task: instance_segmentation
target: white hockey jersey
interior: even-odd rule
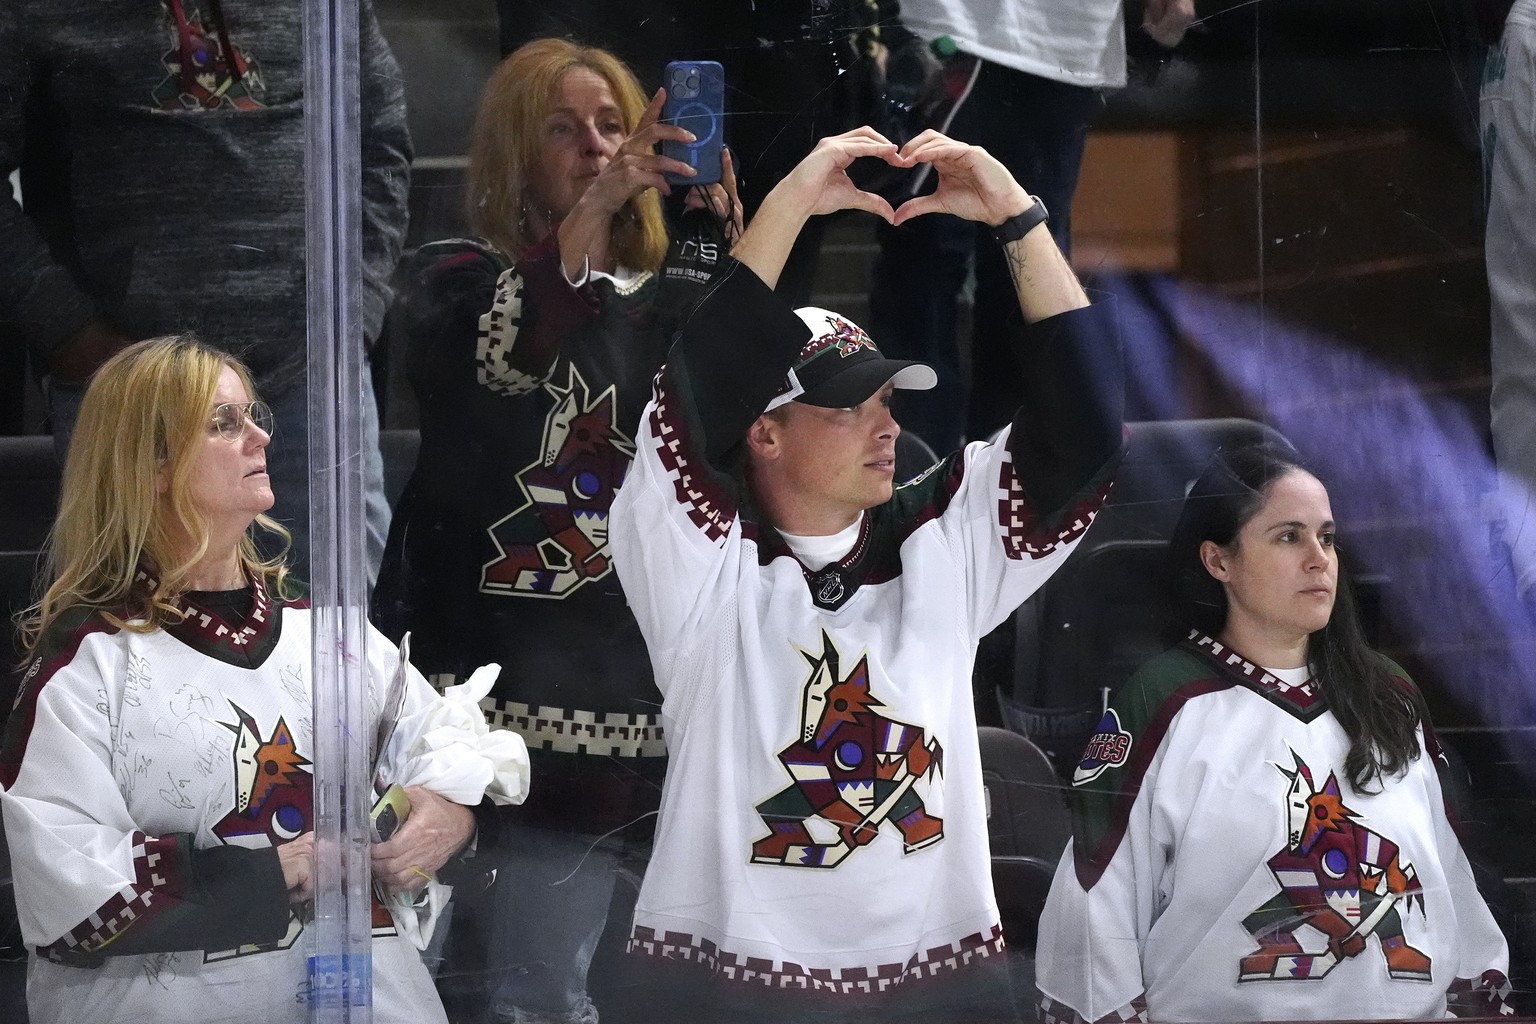
[[[74,609],[49,632],[25,675],[0,759],[3,808],[22,934],[32,948],[27,994],[33,1024],[307,1022],[307,961],[310,930],[289,906],[277,858],[253,853],[313,829],[310,611],[301,604],[274,605],[257,585],[253,609],[241,622],[186,601],[192,614],[180,625],[145,634],[118,628],[88,609]],[[375,1021],[444,1021],[444,1013],[419,955],[376,902],[372,968]],[[397,753],[417,746],[441,699],[412,668],[402,715],[389,749]],[[392,644],[370,627],[366,654],[376,719],[399,657]]]
[[[730,478],[715,469],[776,388],[808,335],[805,326],[746,269],[733,264],[676,344],[641,424],[636,460],[613,508],[615,563],[648,644],[659,685],[671,758],[652,855],[637,905],[631,950],[698,965],[725,981],[843,996],[885,992],[995,956],[1003,941],[993,893],[971,681],[977,642],[1058,568],[1099,508],[1120,437],[1118,414],[1053,449],[1073,453],[1061,502],[1037,511],[1006,440],[969,445],[864,515],[858,542],[845,558],[812,574],[772,529],[752,523]],[[1109,343],[1108,317],[1097,307],[1065,314],[1028,338],[1056,355]],[[1091,420],[1101,408],[1078,389],[1088,382],[1046,374],[1078,414]]]
[[[1380,792],[1360,793],[1348,785],[1343,767],[1349,741],[1312,679],[1281,679],[1209,637],[1194,631],[1186,642],[1146,664],[1118,693],[1075,772],[1074,840],[1062,858],[1040,923],[1037,974],[1045,1020],[1052,1022],[1427,1019],[1455,1011],[1489,1017],[1508,1012],[1507,945],[1475,884],[1469,863],[1448,819],[1437,771],[1440,755],[1431,730],[1420,732],[1425,749],[1401,777],[1386,780]]]

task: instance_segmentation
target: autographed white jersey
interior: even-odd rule
[[[301,606],[269,605],[258,587],[257,605],[243,627],[197,609],[182,626],[142,634],[114,627],[97,614],[81,608],[51,634],[24,681],[5,746],[3,807],[22,934],[31,948],[28,1000],[34,1024],[272,1022],[309,1020],[307,967],[312,929],[288,905],[281,878],[241,851],[279,845],[313,828],[310,610]],[[397,933],[388,913],[375,904],[373,957],[374,1020],[406,1023],[446,1019],[416,949]],[[398,658],[392,644],[370,628],[366,654],[377,716]],[[437,697],[413,670],[405,704],[406,718]],[[119,951],[153,930],[156,952],[118,956]]]

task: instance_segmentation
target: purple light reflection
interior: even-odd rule
[[[1203,363],[1207,379],[1249,415],[1280,430],[1327,479],[1344,550],[1357,574],[1384,574],[1382,614],[1389,636],[1399,637],[1431,677],[1423,681],[1459,705],[1470,725],[1493,728],[1505,761],[1536,765],[1536,693],[1531,665],[1536,652],[1536,626],[1516,601],[1506,551],[1491,539],[1502,510],[1516,523],[1530,497],[1530,486],[1506,480],[1501,494],[1485,434],[1486,396],[1415,378],[1309,327],[1282,322],[1252,305],[1209,290],[1156,277],[1105,282],[1119,295],[1126,332],[1129,405],[1145,418],[1187,418],[1192,403],[1181,392],[1180,363]]]

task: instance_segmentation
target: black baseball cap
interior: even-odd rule
[[[883,356],[865,331],[846,317],[819,307],[803,307],[794,311],[813,333],[802,349],[781,390],[766,408],[772,410],[790,401],[826,408],[850,408],[861,404],[888,382],[901,389],[926,390],[936,387],[937,375],[931,367],[919,361],[889,359]]]

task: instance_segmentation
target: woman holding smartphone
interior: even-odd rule
[[[439,686],[454,682],[487,660],[502,666],[485,711],[492,726],[516,730],[528,743],[538,781],[526,804],[502,816],[497,836],[482,829],[476,860],[502,882],[479,897],[458,899],[440,988],[460,1019],[587,1021],[595,1014],[585,981],[622,866],[645,855],[666,761],[656,689],[645,647],[610,564],[607,509],[633,458],[635,428],[674,328],[741,226],[729,157],[722,182],[699,188],[668,184],[667,176],[692,177],[688,165],[654,152],[662,142],[688,143],[691,133],[659,121],[664,92],[647,102],[630,70],[608,52],[559,39],[540,39],[507,56],[486,84],[469,153],[469,215],[476,237],[427,244],[409,265],[406,298],[408,370],[421,409],[421,456],[396,512],[374,605],[374,620],[391,636],[412,630],[416,661]],[[680,210],[671,225],[663,212],[663,195]]]

